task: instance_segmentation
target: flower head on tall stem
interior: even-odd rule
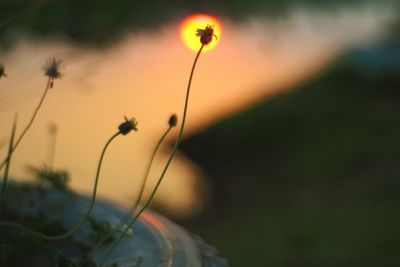
[[[200,39],[201,45],[193,62],[187,86],[185,102],[183,110],[183,114],[179,131],[178,135],[169,157],[159,178],[149,197],[140,209],[136,212],[134,216],[127,225],[120,236],[114,241],[101,259],[98,267],[103,267],[110,256],[113,252],[116,247],[126,235],[134,224],[151,203],[161,183],[162,182],[175,154],[176,154],[178,147],[182,138],[185,125],[189,99],[191,85],[196,65],[199,57],[204,47],[212,41],[215,36],[213,26],[206,25],[208,26],[204,29],[198,29],[196,34]],[[169,122],[175,123],[175,119],[170,118]]]
[[[138,131],[137,124],[138,124],[135,118],[128,119],[126,116],[124,116],[125,120],[124,122],[120,124],[118,128],[120,133],[123,135],[125,135],[132,131],[132,130],[137,131]]]
[[[45,99],[50,88],[54,87],[53,86],[54,79],[59,79],[64,75],[60,70],[62,62],[62,60],[61,60],[53,58],[48,60],[44,66],[43,69],[45,73],[45,76],[48,76],[48,79],[47,84],[37,106],[36,107],[28,123],[22,131],[18,138],[17,137],[14,145],[12,149],[14,152],[32,125]],[[5,158],[0,164],[0,171],[5,165],[7,160]]]
[[[217,39],[219,38],[214,34],[214,26],[208,25],[207,25],[205,29],[197,29],[196,34],[196,36],[200,37],[200,41],[202,44],[203,45],[207,45],[211,43],[214,37]]]
[[[62,65],[62,60],[54,58],[52,58],[48,60],[47,61],[43,67],[44,75],[48,77],[49,79],[50,88],[52,88],[55,79],[61,79],[63,76],[63,74],[60,69],[61,69]]]
[[[174,115],[171,115],[168,121],[169,127],[171,127],[171,128],[176,126],[178,121],[178,118],[176,114],[172,114]]]
[[[173,128],[177,125],[178,119],[177,115],[173,113],[170,117],[168,121],[168,127],[157,143],[149,160],[142,180],[139,192],[133,206],[132,205],[131,211],[126,219],[122,220],[120,226],[113,230],[108,232],[94,247],[89,255],[93,258],[102,245],[105,241],[110,239],[119,232],[122,227],[130,222],[131,216],[130,214],[135,214],[140,203],[141,203],[144,192],[149,176],[150,170],[153,164],[156,155],[158,150],[168,134],[171,130]]]
[[[131,131],[131,130],[136,129],[136,120],[133,119],[129,120],[125,117],[125,121],[120,125],[130,125],[129,128],[127,127],[126,131],[121,131],[120,129],[110,137],[103,147],[98,163],[92,195],[89,207],[82,219],[77,223],[71,229],[65,233],[56,235],[50,235],[39,232],[19,223],[3,221],[0,221],[0,227],[5,226],[18,228],[26,231],[40,238],[48,240],[61,240],[67,238],[71,236],[81,228],[89,219],[92,213],[96,199],[98,185],[102,163],[107,149],[113,140],[117,137],[121,135],[125,135]]]

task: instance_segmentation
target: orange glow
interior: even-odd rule
[[[212,16],[205,14],[194,14],[184,19],[180,27],[180,33],[183,43],[190,49],[196,52],[198,51],[201,45],[199,37],[196,34],[197,29],[205,29],[207,25],[214,25],[214,34],[218,37],[213,39],[211,43],[204,47],[203,51],[208,51],[212,49],[220,42],[221,32],[221,25],[220,21],[216,18]]]
[[[47,164],[49,139],[46,134],[48,122],[55,121],[59,128],[54,168],[66,169],[71,175],[71,188],[91,195],[100,148],[108,136],[121,121],[124,115],[136,117],[139,121],[139,131],[133,136],[117,140],[112,145],[102,170],[99,186],[99,195],[115,200],[134,200],[141,185],[144,169],[156,143],[164,131],[169,113],[182,111],[184,104],[183,98],[189,69],[194,57],[190,50],[182,52],[183,45],[178,34],[179,24],[174,23],[165,26],[166,30],[156,34],[152,32],[129,36],[106,49],[94,49],[74,45],[62,39],[56,40],[21,39],[17,46],[1,55],[9,77],[0,81],[0,142],[8,134],[17,110],[19,123],[27,123],[36,106],[45,84],[44,76],[39,74],[44,59],[59,56],[66,61],[66,76],[56,82],[55,87],[46,98],[43,109],[12,160],[12,177],[27,177],[25,165],[40,166]],[[360,36],[352,37],[353,18],[341,28],[347,31],[337,31],[337,23],[332,23],[331,33],[323,36],[317,31],[311,35],[301,27],[296,29],[289,23],[278,32],[270,32],[263,21],[254,20],[250,25],[237,26],[223,21],[223,45],[210,57],[202,57],[196,73],[189,108],[189,118],[185,128],[187,136],[204,131],[209,126],[251,104],[290,88],[319,71],[351,44],[363,36],[370,42],[382,32],[377,28],[372,31],[361,30]],[[178,154],[170,168],[156,196],[155,203],[167,213],[180,218],[189,217],[200,212],[207,198],[208,183],[201,168],[182,154]],[[155,159],[149,179],[148,190],[153,188],[169,156],[167,144]],[[0,149],[0,158],[6,158],[7,149]],[[171,32],[176,32],[172,39]]]
[[[143,212],[140,216],[141,219],[151,225],[155,228],[163,232],[165,232],[167,231],[167,227],[164,224],[164,223],[160,221],[160,220],[149,213]]]

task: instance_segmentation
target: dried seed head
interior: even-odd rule
[[[200,37],[200,41],[202,44],[203,45],[208,45],[212,40],[214,36],[217,40],[217,36],[214,33],[214,26],[208,25],[207,25],[205,29],[197,29],[196,34],[196,36]]]
[[[54,87],[53,86],[53,83],[55,79],[61,79],[64,75],[65,74],[61,73],[60,69],[62,66],[62,60],[54,58],[52,58],[48,60],[47,61],[43,67],[44,75],[49,77],[50,81],[50,88]]]
[[[5,71],[5,67],[4,67],[3,63],[0,63],[0,79],[3,77],[7,77],[7,75]]]
[[[131,118],[129,121],[125,115],[125,121],[119,125],[118,129],[121,134],[125,135],[132,131],[132,130],[137,131],[138,131],[137,124],[137,122],[135,118]]]
[[[168,123],[171,128],[176,126],[178,121],[178,118],[176,114],[174,114],[170,116]]]

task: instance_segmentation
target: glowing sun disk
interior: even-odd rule
[[[219,43],[221,34],[221,24],[218,19],[212,16],[205,14],[193,14],[184,19],[181,24],[180,29],[180,33],[183,43],[190,49],[196,52],[198,51],[201,45],[200,38],[196,36],[197,29],[205,29],[207,25],[214,25],[214,34],[219,38],[213,38],[212,42],[203,48],[203,51],[208,51],[212,49]]]

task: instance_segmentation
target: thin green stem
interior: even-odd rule
[[[12,222],[0,221],[0,227],[3,226],[15,227],[30,232],[31,234],[43,239],[50,240],[60,240],[68,237],[75,233],[89,218],[92,212],[96,198],[98,182],[103,159],[106,151],[111,142],[121,133],[119,131],[112,136],[111,136],[105,145],[102,151],[99,161],[96,174],[95,182],[94,186],[90,205],[87,212],[83,218],[72,228],[67,232],[63,234],[57,235],[48,235],[41,233],[21,224]]]
[[[4,174],[2,187],[1,198],[1,203],[4,204],[6,196],[6,191],[8,179],[9,170],[11,162],[12,152],[13,145],[15,136],[17,121],[17,115],[15,115],[14,123],[13,124],[11,134],[8,151],[7,160],[7,161]]]
[[[121,225],[114,230],[110,232],[106,235],[95,245],[90,254],[90,257],[93,257],[97,252],[103,243],[116,233],[118,229],[122,228],[123,225],[127,224],[129,219],[132,218],[130,214],[134,214],[142,199],[145,187],[146,186],[150,171],[152,165],[154,161],[155,156],[165,138],[173,127],[169,127],[161,137],[158,142],[154,149],[145,171],[144,177],[143,177],[139,193],[134,204],[131,209],[131,211],[127,217],[123,220],[122,221]]]
[[[153,152],[146,168],[145,174],[143,179],[142,182],[139,193],[133,207],[132,206],[131,213],[133,214],[136,210],[142,200],[142,199],[144,192],[145,186],[146,186],[150,171],[152,165],[156,154],[161,144],[172,128],[173,127],[169,127],[162,136],[159,140],[153,151]]]
[[[42,96],[31,118],[29,122],[20,135],[15,143],[12,148],[12,152],[14,152],[19,144],[30,128],[34,121],[41,107],[48,92],[48,90],[52,87],[50,86],[51,84],[52,78],[50,77],[49,76],[46,87]],[[6,159],[4,159],[0,166],[0,170],[4,167],[7,161],[7,157]]]
[[[187,111],[190,92],[191,84],[195,68],[199,57],[205,45],[202,45],[199,50],[197,54],[193,63],[189,78],[188,84],[186,92],[185,104],[184,106],[182,120],[179,133],[176,141],[172,150],[169,158],[158,180],[156,185],[150,195],[150,196],[136,215],[135,215],[119,237],[114,241],[109,249],[99,262],[99,267],[103,266],[108,258],[112,253],[116,247],[125,236],[129,230],[140,216],[146,209],[150,205],[167,171],[172,160],[177,151],[177,149],[182,137],[185,124]]]

